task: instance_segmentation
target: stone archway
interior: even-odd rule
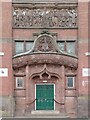
[[[54,85],[54,95],[53,93],[54,98],[51,98],[55,100],[55,104],[53,104],[53,110],[64,111],[65,111],[65,104],[69,103],[68,102],[68,96],[69,98],[72,93],[72,95],[76,93],[76,90],[72,89],[73,90],[66,89],[66,75],[75,75],[77,70],[77,64],[78,62],[77,57],[66,54],[59,50],[55,41],[51,35],[44,34],[39,36],[38,36],[34,43],[33,49],[32,50],[25,53],[14,56],[13,61],[13,67],[15,72],[15,76],[25,76],[25,78],[24,82],[25,86],[22,90],[18,89],[15,89],[16,94],[17,92],[16,98],[17,100],[15,101],[18,101],[17,96],[23,93],[24,93],[25,93],[25,97],[23,97],[24,105],[25,108],[23,108],[23,104],[22,107],[22,109],[29,110],[29,114],[32,113],[30,112],[39,108],[36,108],[36,96],[35,91],[36,93],[35,86],[36,85],[43,85],[43,87],[47,87],[44,85],[47,84],[50,88],[49,84]],[[22,103],[18,102],[18,106],[20,106],[20,104]],[[72,99],[76,97],[76,96],[70,99],[74,100]],[[19,99],[21,100],[20,96]],[[67,96],[64,95],[67,94]],[[23,70],[20,69],[22,68]],[[20,93],[21,91],[22,93]],[[69,94],[70,92],[70,96]]]
[[[28,104],[29,112],[33,111],[34,110],[55,110],[60,111],[61,107],[61,104],[63,102],[62,99],[62,91],[63,93],[62,89],[63,90],[62,86],[63,88],[62,84],[63,80],[62,82],[62,76],[61,76],[54,72],[54,69],[52,73],[48,68],[47,65],[44,65],[44,69],[41,70],[43,71],[37,72],[37,71],[29,77],[28,88],[29,92],[28,90]],[[38,94],[42,94],[38,92],[37,91],[41,90],[42,92],[44,87],[44,91],[46,91],[47,92],[46,87],[49,91],[49,93],[48,94],[46,94],[46,99],[45,97],[45,96],[40,96],[43,97],[42,99],[36,97],[41,97],[36,95]],[[46,107],[45,105],[47,101],[47,103],[49,102],[50,104],[50,100],[52,102],[53,106],[50,107],[52,108],[48,108],[48,106]],[[44,103],[44,106],[42,107],[38,106],[41,108],[38,108],[37,104],[40,104],[36,102],[39,101],[40,103],[40,101]],[[52,96],[50,96],[51,97],[53,98],[48,98],[47,100],[47,97],[49,97],[48,95],[49,94],[52,94]],[[34,100],[35,100],[33,104],[29,104]],[[53,93],[52,92],[50,93],[50,91],[52,89]],[[57,101],[61,103],[60,104],[57,103]],[[61,95],[58,94],[60,93]],[[43,99],[43,101],[41,100]],[[40,88],[37,88],[38,87]],[[42,87],[42,90],[41,89]],[[33,97],[30,97],[31,96]]]

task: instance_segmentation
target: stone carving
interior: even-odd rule
[[[53,43],[52,37],[51,37],[47,35],[43,35],[39,37],[36,42],[34,50],[35,52],[39,51],[46,52],[51,51],[55,52],[56,51],[54,46]]]
[[[36,9],[24,8],[20,8],[14,7],[13,14],[13,26],[16,27],[30,27],[28,28],[33,27],[76,27],[77,25],[77,13],[76,9],[72,8],[74,9],[71,8],[71,9],[66,8],[62,9],[64,8],[58,9],[42,9],[44,8],[40,9]]]
[[[78,63],[77,65],[78,61],[77,58],[74,58],[70,56],[62,55],[58,54],[60,55],[56,54],[36,54],[38,55],[32,54],[34,55],[26,55],[22,57],[22,56],[17,57],[13,59],[13,68],[15,69],[20,67],[25,66],[28,64],[29,65],[34,64],[32,65],[39,64],[44,64],[42,63],[47,64],[51,64],[64,65],[66,68],[68,66],[69,67],[77,69],[78,65],[77,67]]]

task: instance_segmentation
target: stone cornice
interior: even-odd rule
[[[13,3],[77,3],[79,1],[77,0],[36,0],[38,1],[34,0],[12,0]]]
[[[42,53],[44,54],[40,54],[36,53],[38,54],[27,55],[14,58],[13,59],[13,68],[16,68],[21,67],[26,65],[39,64],[57,64],[66,66],[77,69],[77,58],[72,57],[58,54],[46,54]]]

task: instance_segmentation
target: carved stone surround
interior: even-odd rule
[[[32,5],[13,5],[13,27],[18,28],[44,28],[42,27],[47,28],[45,27],[50,28],[48,27],[53,28],[76,28],[77,26],[77,8],[76,6],[72,7],[74,6],[67,6],[69,7],[65,6],[63,8],[63,4],[61,8],[60,6],[54,4],[54,6],[50,5],[52,6],[44,6],[42,3],[40,6],[35,4],[36,5],[30,6]]]

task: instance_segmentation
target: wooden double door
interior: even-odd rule
[[[36,110],[54,110],[54,84],[40,84],[38,85],[37,83],[36,88]]]

